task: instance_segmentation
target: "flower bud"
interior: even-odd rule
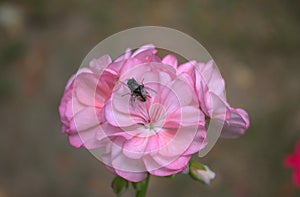
[[[192,178],[196,180],[201,181],[207,185],[209,185],[211,180],[215,178],[215,173],[209,169],[209,167],[205,165],[196,162],[192,162],[191,160],[190,164],[189,173]]]
[[[111,186],[116,195],[118,196],[122,194],[128,189],[129,185],[128,181],[122,178],[123,177],[116,176],[112,182]]]

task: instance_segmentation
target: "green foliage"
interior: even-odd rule
[[[123,177],[116,176],[112,182],[111,186],[116,195],[119,196],[125,192],[126,192],[129,186],[129,185],[128,181],[122,178]]]

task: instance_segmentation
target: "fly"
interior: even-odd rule
[[[145,102],[147,99],[147,97],[151,97],[150,96],[146,90],[145,90],[143,82],[142,84],[140,84],[133,78],[132,78],[127,81],[127,85],[131,92],[131,97],[133,100],[133,102],[136,98],[137,99],[142,102]]]

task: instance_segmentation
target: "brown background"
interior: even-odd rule
[[[110,183],[113,177],[88,151],[71,147],[68,143],[67,136],[60,134],[60,124],[57,109],[65,85],[69,77],[76,71],[86,54],[99,42],[114,33],[131,27],[147,25],[159,25],[174,28],[189,34],[203,44],[215,59],[226,82],[228,99],[232,106],[246,108],[251,118],[251,128],[246,135],[237,140],[228,140],[220,139],[211,152],[204,158],[198,160],[211,166],[217,175],[211,186],[205,187],[201,183],[190,180],[189,176],[179,175],[174,180],[152,177],[147,196],[222,196],[227,197],[280,196],[300,196],[300,189],[296,189],[292,184],[291,171],[282,167],[282,160],[285,154],[293,151],[295,143],[300,137],[300,5],[298,0],[258,0],[246,1],[242,0],[164,1],[106,1],[78,0],[72,1],[50,0],[34,0],[20,1],[0,1],[0,156],[0,197],[17,196],[114,196],[110,188]],[[134,196],[131,190],[123,196]]]

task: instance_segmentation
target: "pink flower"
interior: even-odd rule
[[[243,110],[231,108],[226,102],[224,92],[224,82],[217,70],[212,66],[212,61],[207,64],[192,62],[177,67],[177,59],[170,55],[162,59],[155,55],[156,51],[153,45],[145,45],[137,50],[132,54],[130,50],[112,62],[108,55],[91,61],[88,68],[82,68],[69,80],[59,107],[59,111],[62,123],[62,132],[68,134],[70,144],[76,147],[82,147],[92,150],[101,149],[100,157],[102,161],[111,172],[133,182],[137,182],[146,178],[148,173],[158,176],[168,176],[182,171],[187,168],[191,156],[205,147],[207,143],[205,124],[205,114],[210,117],[213,111],[218,111],[217,107],[209,100],[214,99],[226,105],[226,110],[220,110],[220,118],[226,115],[224,132],[230,137],[234,137],[243,134],[249,126],[248,114]],[[134,79],[140,86],[146,95],[144,100],[139,99],[138,95],[132,95],[133,89],[126,84],[129,79]]]
[[[250,123],[248,115],[246,111],[242,109],[238,108],[232,108],[226,101],[225,88],[225,84],[224,80],[212,61],[204,63],[192,61],[179,66],[178,66],[177,70],[181,73],[187,78],[189,82],[194,88],[198,98],[198,101],[202,110],[208,117],[213,118],[218,118],[222,121],[224,121],[224,126],[222,131],[221,136],[225,138],[234,138],[239,137],[244,134],[249,127]],[[175,62],[175,57],[168,57],[170,62]],[[174,67],[177,67],[177,64],[174,64]]]
[[[298,142],[295,149],[295,153],[289,154],[285,157],[284,161],[284,165],[285,167],[294,169],[293,178],[294,182],[296,186],[300,187],[300,141],[298,141]]]

